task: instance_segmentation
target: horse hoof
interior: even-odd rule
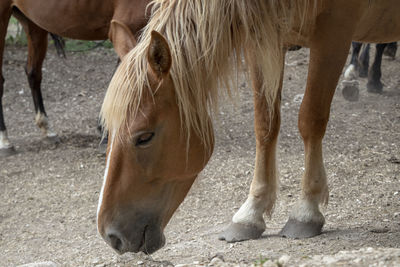
[[[285,237],[296,239],[300,239],[313,237],[318,235],[322,233],[322,231],[323,223],[319,222],[302,222],[295,219],[289,219],[279,234],[280,236]]]
[[[348,101],[355,102],[353,101],[358,101],[359,97],[359,85],[357,81],[343,81],[342,84],[343,85],[342,92],[343,97]]]
[[[6,157],[16,154],[16,151],[14,147],[12,146],[5,148],[1,148],[0,151],[0,157]]]
[[[58,144],[62,141],[61,140],[58,136],[59,135],[53,134],[49,135],[46,136],[46,141],[47,141],[52,144]]]
[[[370,94],[371,93],[381,94],[383,90],[383,84],[380,82],[372,83],[368,82],[367,85],[367,90]]]
[[[253,225],[247,225],[235,223],[231,223],[228,227],[218,238],[220,240],[224,240],[229,243],[244,241],[244,240],[257,239],[261,236],[265,229],[260,229]]]

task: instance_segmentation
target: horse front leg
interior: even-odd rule
[[[283,236],[294,238],[305,238],[314,236],[320,234],[325,221],[324,217],[319,209],[319,204],[326,204],[329,197],[326,174],[324,166],[322,150],[322,142],[329,118],[331,102],[336,88],[337,83],[346,60],[351,41],[351,32],[345,32],[332,26],[329,31],[322,25],[310,45],[310,62],[306,90],[300,109],[298,124],[301,135],[304,143],[305,153],[305,171],[302,180],[302,191],[300,200],[291,213],[288,221],[280,233]],[[330,36],[325,36],[328,31]]]
[[[384,44],[376,44],[376,48],[374,61],[369,70],[368,75],[367,91],[373,93],[382,93],[383,85],[381,81],[381,68],[382,58],[384,51],[388,44],[386,43],[382,43]]]
[[[55,142],[59,141],[58,137],[52,129],[51,129],[47,114],[45,110],[41,89],[42,73],[42,67],[46,54],[48,33],[36,25],[23,15],[17,11],[15,15],[21,23],[27,35],[28,51],[28,58],[25,70],[31,91],[36,115],[35,116],[35,120],[36,124],[39,128],[44,136],[50,140]]]
[[[276,98],[274,103],[268,103],[263,87],[263,80],[259,69],[256,65],[256,58],[247,55],[247,62],[250,62],[250,72],[253,84],[255,121],[256,149],[255,171],[247,199],[233,217],[231,223],[225,231],[220,235],[219,239],[229,242],[234,242],[259,238],[265,230],[266,226],[262,215],[266,214],[270,216],[276,199],[277,183],[276,156],[276,148],[280,125],[280,108],[283,71],[282,65],[281,79]]]
[[[388,56],[389,57],[393,60],[395,59],[397,50],[397,42],[391,42],[393,43],[388,43],[385,49],[384,50],[384,55]]]
[[[5,45],[5,41],[7,30],[8,24],[11,14],[11,10],[6,1],[2,4],[4,5],[0,4],[0,156],[8,156],[14,154],[15,150],[13,146],[10,142],[8,138],[7,131],[4,119],[3,108],[4,81],[4,78],[2,74],[3,60],[3,56]]]
[[[368,43],[369,44],[365,44],[363,49],[359,58],[359,77],[366,77],[368,76],[369,64],[369,58],[370,48],[370,44]]]
[[[357,101],[359,98],[359,83],[357,79],[360,66],[358,58],[359,58],[359,54],[362,46],[362,43],[356,42],[352,42],[352,51],[350,63],[348,67],[346,69],[344,73],[344,79],[342,82],[342,94],[345,99],[349,101]]]
[[[349,65],[346,69],[344,75],[344,79],[347,80],[352,80],[357,79],[357,73],[359,70],[359,63],[358,59],[359,55],[362,45],[362,43],[356,42],[352,42],[352,52],[350,61]]]

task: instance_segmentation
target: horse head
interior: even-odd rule
[[[185,131],[182,122],[173,82],[170,76],[170,70],[172,61],[168,43],[159,33],[152,31],[150,42],[147,48],[147,58],[148,70],[146,74],[149,88],[142,90],[138,112],[132,112],[133,108],[126,108],[126,124],[117,130],[110,128],[110,133],[103,188],[100,195],[98,210],[98,230],[107,243],[119,253],[142,251],[146,253],[151,253],[162,247],[165,242],[163,230],[173,214],[185,197],[198,174],[205,166],[209,159],[212,152],[213,144],[207,146],[193,130]],[[130,68],[124,68],[124,58],[119,70],[125,77]],[[213,140],[213,134],[210,130],[210,139]],[[106,95],[105,103],[111,99]]]

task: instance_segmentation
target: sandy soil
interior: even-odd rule
[[[281,238],[276,235],[287,219],[290,210],[300,193],[300,180],[303,170],[303,146],[297,130],[297,114],[299,107],[299,95],[303,93],[308,62],[306,48],[287,55],[287,62],[282,105],[282,123],[279,146],[280,192],[272,219],[266,218],[268,228],[260,240],[229,244],[217,240],[217,236],[246,198],[253,171],[255,147],[251,90],[246,79],[241,80],[238,100],[233,102],[225,101],[215,125],[217,143],[213,157],[166,229],[167,245],[153,255],[133,254],[118,255],[98,236],[96,228],[96,208],[103,175],[105,158],[96,152],[100,137],[96,130],[98,113],[103,96],[116,65],[116,57],[112,51],[102,49],[84,53],[69,54],[66,61],[57,58],[54,51],[50,50],[44,68],[43,93],[48,114],[61,141],[58,145],[45,141],[34,124],[33,105],[23,69],[26,53],[24,48],[6,47],[4,73],[6,81],[4,102],[6,121],[11,139],[19,154],[6,158],[0,158],[0,266],[12,266],[39,261],[51,261],[62,266],[165,266],[170,264],[205,265],[209,264],[242,265],[260,264],[285,265],[342,264],[365,265],[381,262],[391,265],[400,262],[400,93],[399,58],[393,61],[385,58],[383,64],[384,94],[378,95],[366,93],[365,80],[361,81],[360,101],[346,102],[338,89],[333,101],[331,115],[324,144],[324,154],[330,189],[330,203],[323,210],[327,222],[322,235],[307,240],[293,240]]]

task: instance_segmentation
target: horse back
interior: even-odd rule
[[[368,3],[363,9],[362,15],[357,24],[356,30],[353,39],[355,41],[374,43],[386,43],[400,40],[400,4],[398,0],[381,0],[377,1],[363,1]]]
[[[348,34],[352,34],[351,38],[353,41],[377,43],[386,43],[400,40],[400,6],[397,0],[374,0],[370,1],[360,0],[355,0],[351,1],[345,0],[337,0],[333,1],[329,0],[318,1],[310,0],[309,3],[316,4],[316,8],[312,10],[303,18],[299,16],[294,18],[294,22],[291,26],[291,30],[285,37],[285,43],[288,45],[300,45],[306,47],[310,47],[316,37],[316,31],[319,38],[333,34],[343,33],[339,38],[348,39]],[[319,31],[322,25],[327,30],[322,35]]]
[[[114,4],[114,0],[105,0],[101,1],[93,0],[37,0],[33,1],[29,0],[12,0],[12,6],[16,8],[37,25],[49,32],[57,34],[64,37],[92,40],[97,39],[108,39],[109,24],[113,16]]]

